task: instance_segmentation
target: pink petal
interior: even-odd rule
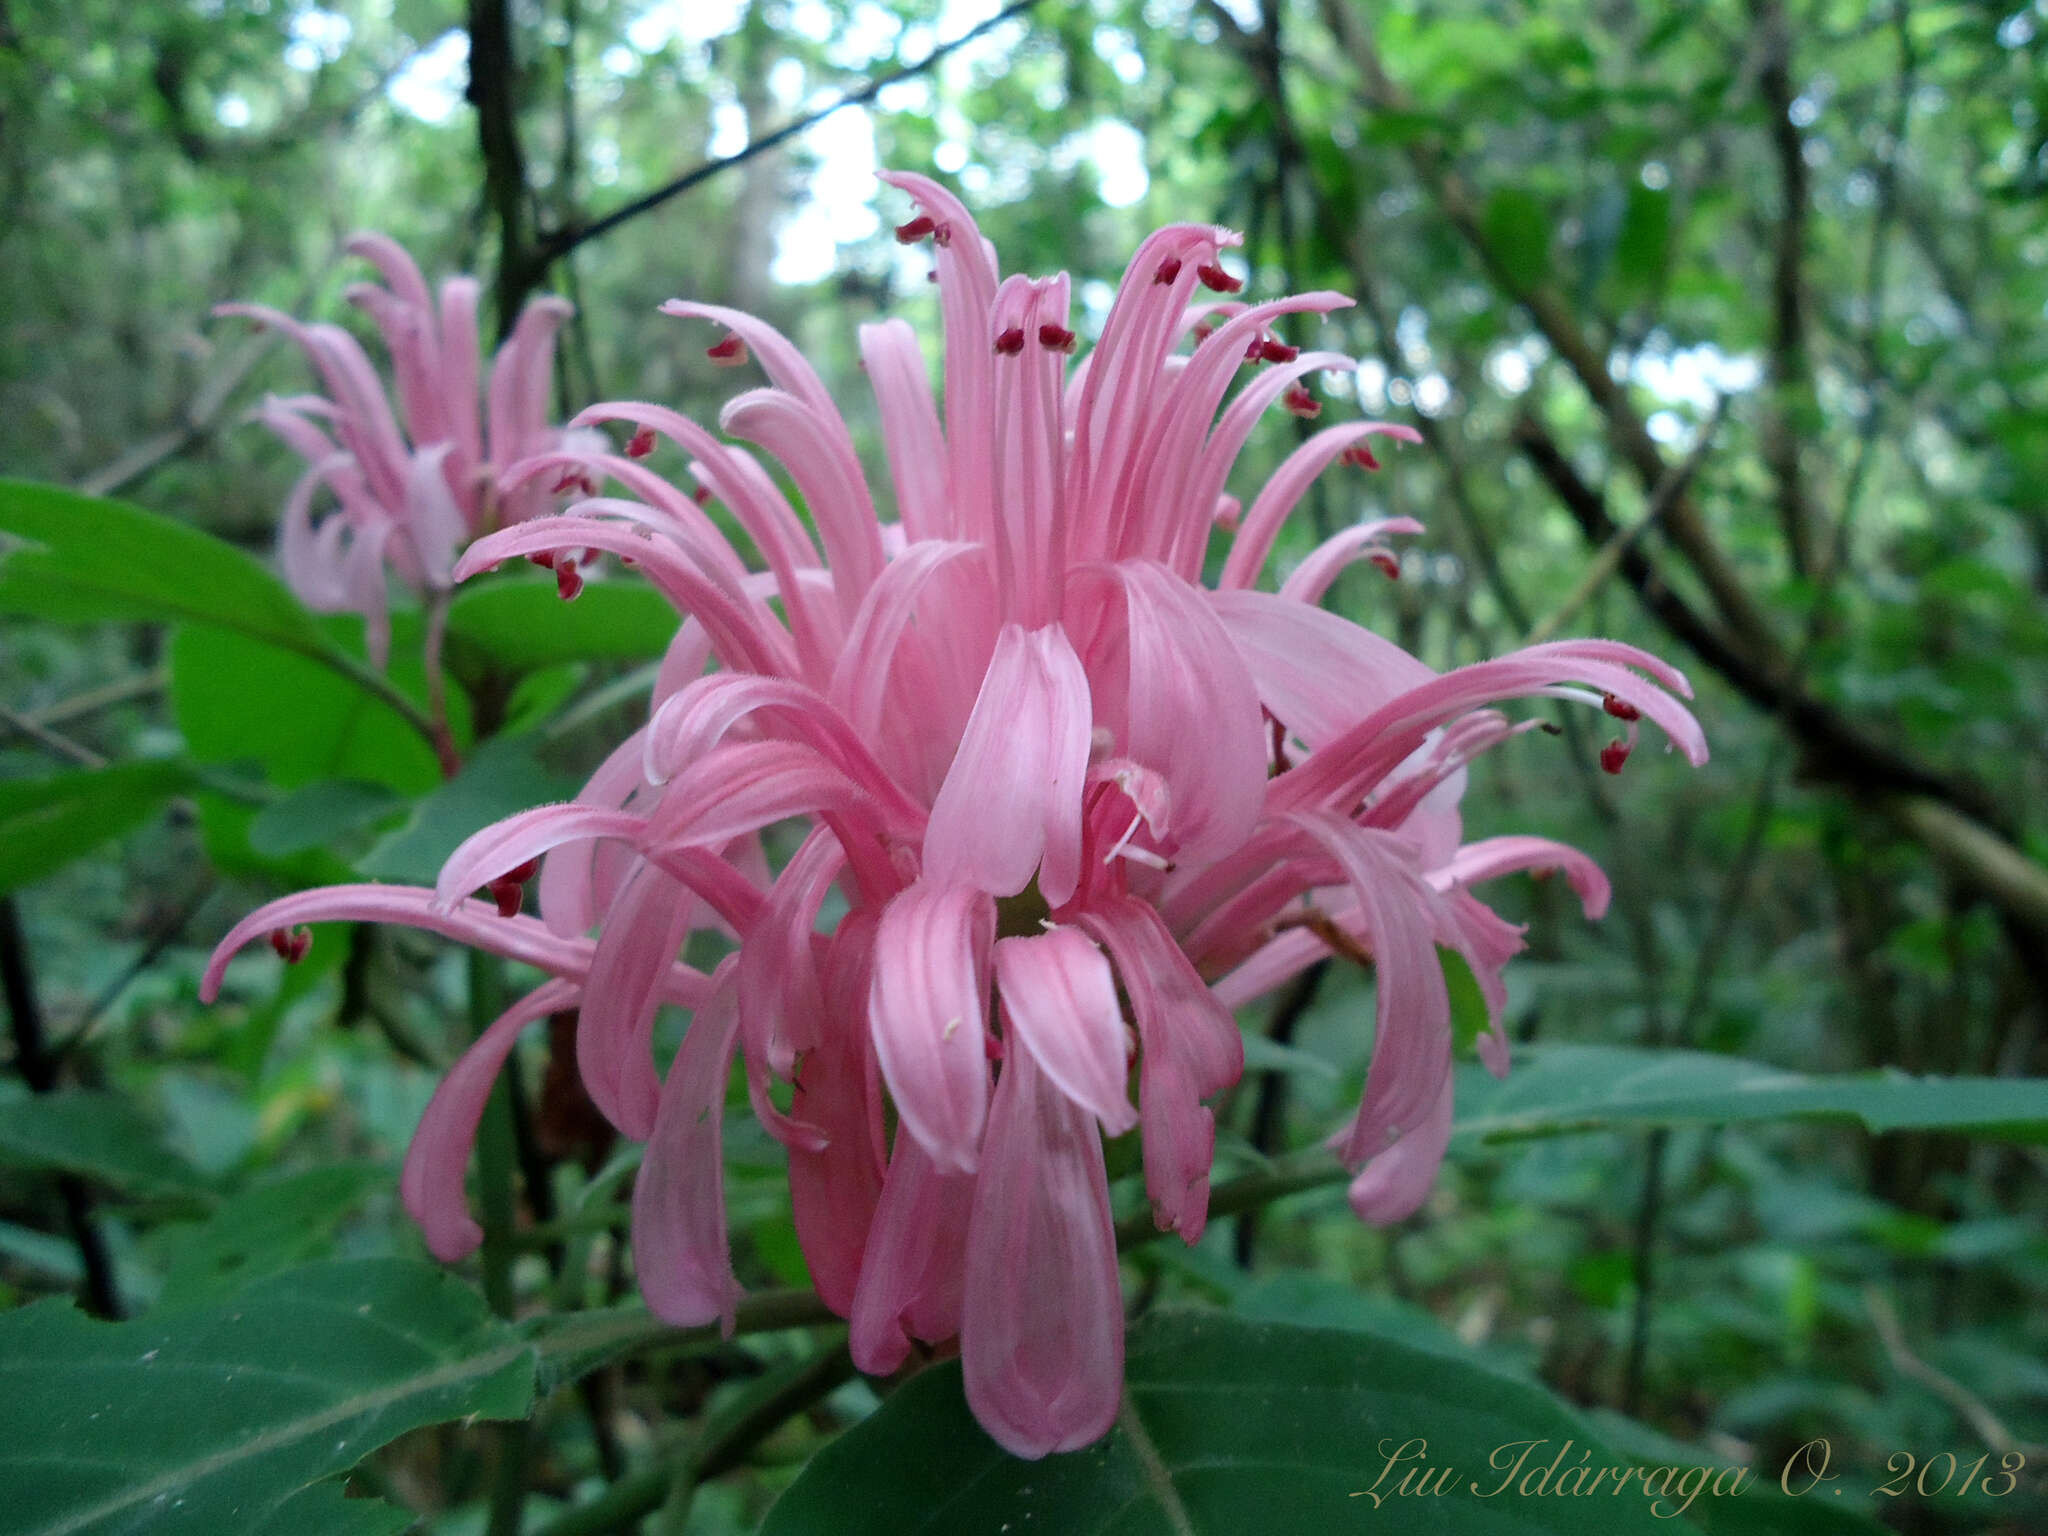
[[[587,973],[593,947],[589,940],[557,938],[537,919],[524,916],[500,918],[493,903],[470,899],[446,907],[429,890],[371,883],[332,886],[292,895],[262,906],[237,923],[215,949],[200,983],[201,1001],[214,1002],[230,959],[244,946],[276,929],[321,922],[395,922],[440,935],[578,982]],[[666,983],[669,999],[690,1007],[701,994],[702,976],[679,963],[671,968]]]
[[[576,1039],[577,1069],[594,1104],[628,1137],[645,1138],[653,1127],[660,1090],[651,1050],[654,1021],[664,999],[663,978],[678,957],[696,906],[693,896],[666,873],[649,864],[630,877],[608,911],[590,963]]]
[[[1611,898],[1611,885],[1598,865],[1574,847],[1543,838],[1517,835],[1487,839],[1460,847],[1454,856],[1430,873],[1430,883],[1440,889],[1479,883],[1514,871],[1562,869],[1581,902],[1586,918],[1597,920],[1605,914]]]
[[[995,976],[1010,1034],[1029,1049],[1055,1087],[1082,1108],[1099,1117],[1107,1135],[1122,1135],[1138,1122],[1128,1096],[1126,1031],[1117,999],[1115,979],[1106,956],[1076,928],[1061,927],[1037,936],[1005,938],[994,945]]]
[[[994,926],[994,903],[976,889],[924,880],[908,888],[886,907],[876,937],[869,1014],[880,1066],[904,1128],[916,1137],[942,1169],[966,1173],[975,1169],[988,1098],[986,1038],[987,963]]]
[[[1359,1115],[1339,1139],[1339,1155],[1348,1163],[1359,1163],[1381,1151],[1390,1134],[1410,1132],[1428,1109],[1450,1063],[1450,1002],[1435,942],[1438,926],[1434,897],[1415,869],[1405,844],[1394,834],[1360,827],[1330,813],[1293,818],[1342,866],[1359,902],[1373,956],[1376,1002],[1375,1042]]]
[[[433,1094],[408,1149],[400,1182],[401,1201],[421,1228],[429,1251],[445,1264],[459,1261],[482,1243],[483,1229],[469,1216],[464,1189],[465,1172],[490,1093],[524,1026],[579,1004],[580,987],[554,980],[527,994],[490,1025],[455,1063]]]
[[[1281,597],[1309,605],[1320,603],[1337,576],[1350,565],[1362,559],[1393,558],[1390,551],[1377,541],[1391,534],[1422,534],[1424,525],[1409,517],[1369,520],[1335,534],[1318,545],[1280,584]]]
[[[723,1191],[722,1116],[738,1031],[738,1018],[729,963],[714,975],[711,996],[691,1020],[665,1082],[632,1199],[632,1244],[638,1285],[655,1315],[678,1326],[696,1326],[719,1320],[730,1335],[741,1290],[732,1270]]]
[[[955,536],[948,488],[945,449],[921,351],[914,330],[900,318],[859,327],[860,352],[880,411],[883,439],[903,527],[910,542]]]
[[[596,899],[594,887],[597,854],[602,844],[594,839],[557,845],[543,860],[537,890],[540,914],[552,932],[568,939],[585,933],[598,922],[603,903]],[[619,812],[644,785],[641,768],[644,728],[629,737],[603,761],[577,796],[576,806]]]
[[[1122,1395],[1123,1312],[1102,1147],[1093,1119],[1085,1110],[1041,1081],[1039,1064],[1030,1049],[1018,1049],[1004,1063],[989,1123],[987,1145],[966,1235],[966,1277],[961,1339],[966,1396],[977,1419],[1007,1451],[1030,1459],[1091,1444],[1111,1428]]]
[[[499,466],[510,464],[532,451],[547,431],[547,399],[551,387],[556,334],[574,308],[560,298],[541,297],[528,302],[516,321],[511,335],[500,348],[492,370],[488,399],[490,459]]]
[[[720,425],[728,432],[754,441],[775,455],[791,473],[820,533],[843,617],[849,622],[884,564],[878,521],[866,484],[836,411],[828,417],[793,396],[778,390],[755,390],[733,398],[721,412]]]
[[[964,1280],[964,1243],[976,1182],[971,1176],[942,1172],[914,1136],[898,1134],[870,1230],[851,1310],[851,1348],[856,1366],[868,1375],[885,1376],[900,1368],[914,1339],[937,1344],[960,1333]]]
[[[871,1226],[883,1190],[884,1164],[880,1154],[883,1110],[865,1019],[872,946],[857,948],[839,946],[820,1008],[826,1016],[817,1021],[819,1043],[805,1050],[797,1069],[790,1113],[793,1119],[821,1128],[826,1137],[822,1147],[792,1145],[788,1151],[793,1221],[818,1294],[838,1315],[852,1316]]]
[[[1453,1080],[1447,1073],[1426,1114],[1389,1147],[1370,1158],[1349,1185],[1349,1202],[1361,1221],[1385,1226],[1402,1220],[1419,1210],[1434,1185],[1448,1145],[1453,1117]]]
[[[1214,1140],[1214,1115],[1200,1100],[1236,1082],[1243,1072],[1243,1042],[1234,1020],[1205,985],[1150,905],[1127,899],[1100,902],[1074,919],[1108,950],[1132,1007],[1141,1040],[1139,1104],[1147,1191],[1160,1229],[1177,1231],[1192,1245],[1204,1228]]]
[[[464,840],[445,862],[436,883],[436,900],[448,907],[515,868],[562,846],[607,838],[637,844],[646,833],[647,820],[635,814],[602,806],[575,803],[543,805],[491,824]]]
[[[1259,814],[1266,786],[1266,754],[1257,687],[1229,635],[1195,590],[1161,565],[1128,560],[1102,569],[1120,585],[1126,619],[1121,691],[1092,654],[1092,676],[1102,697],[1096,713],[1116,738],[1114,750],[1160,772],[1170,794],[1173,808],[1171,840],[1176,858],[1202,864],[1244,842]]]
[[[969,885],[999,897],[1025,889],[1043,858],[1040,886],[1047,902],[1057,907],[1070,897],[1079,877],[1081,794],[1088,760],[1091,720],[1088,681],[1061,625],[1032,630],[1005,625],[951,768],[934,804],[924,844],[925,876],[936,883]]]
[[[1315,478],[1349,448],[1371,435],[1384,435],[1411,442],[1419,441],[1419,435],[1405,426],[1376,422],[1357,422],[1328,428],[1314,435],[1293,452],[1267,482],[1243,517],[1229,552],[1219,584],[1223,589],[1254,586],[1281,526]]]

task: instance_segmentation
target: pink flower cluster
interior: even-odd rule
[[[372,658],[381,666],[390,646],[386,569],[417,594],[446,591],[452,584],[455,554],[475,536],[559,508],[558,490],[503,471],[566,441],[547,421],[556,334],[572,308],[549,296],[528,304],[492,365],[482,417],[476,281],[468,276],[448,279],[435,299],[411,256],[386,236],[365,233],[348,241],[348,249],[375,265],[386,284],[352,284],[346,296],[370,315],[390,356],[399,409],[396,415],[375,367],[350,332],[334,324],[303,324],[276,310],[253,304],[222,304],[215,313],[248,317],[291,338],[310,360],[327,393],[267,399],[255,414],[308,465],[286,502],[280,529],[279,561],[287,582],[313,611],[361,613]],[[315,523],[314,500],[324,487],[338,506]]]
[[[890,1373],[914,1345],[958,1340],[971,1407],[1000,1444],[1025,1457],[1087,1445],[1110,1427],[1122,1392],[1123,1312],[1102,1140],[1141,1128],[1145,1188],[1157,1223],[1193,1243],[1203,1232],[1215,1136],[1209,1098],[1238,1080],[1245,1056],[1232,1011],[1336,949],[1372,958],[1377,1029],[1361,1106],[1331,1144],[1355,1173],[1350,1202],[1370,1222],[1412,1214],[1432,1186],[1451,1128],[1453,1024],[1439,946],[1465,958],[1496,1021],[1482,1056],[1505,1072],[1501,970],[1521,941],[1469,888],[1515,869],[1560,868],[1596,917],[1609,889],[1583,854],[1535,836],[1463,841],[1459,804],[1472,758],[1525,729],[1489,706],[1534,695],[1580,699],[1630,724],[1646,715],[1696,764],[1707,750],[1675,669],[1615,641],[1552,642],[1439,675],[1393,644],[1316,606],[1336,573],[1360,558],[1397,570],[1382,541],[1413,522],[1370,522],[1331,537],[1270,592],[1258,589],[1278,530],[1315,477],[1339,462],[1372,467],[1372,437],[1414,438],[1406,428],[1356,420],[1310,435],[1243,507],[1225,488],[1240,447],[1273,405],[1312,415],[1307,379],[1353,363],[1283,342],[1274,325],[1348,302],[1323,292],[1249,305],[1229,298],[1228,231],[1191,223],[1159,230],[1136,252],[1094,346],[1077,360],[1067,278],[1006,277],[963,206],[923,176],[888,176],[921,210],[898,236],[933,245],[945,331],[940,403],[910,326],[892,319],[859,334],[890,469],[886,520],[839,411],[802,355],[748,315],[676,301],[666,311],[726,327],[719,360],[757,359],[769,382],[728,402],[717,433],[654,404],[594,406],[571,424],[632,426],[625,455],[569,440],[504,468],[501,484],[550,487],[572,474],[625,489],[479,538],[454,566],[458,580],[515,558],[606,550],[656,584],[684,616],[644,727],[619,746],[574,803],[537,807],[477,833],[450,858],[434,892],[364,884],[292,896],[251,915],[224,942],[205,981],[210,995],[237,947],[300,921],[391,919],[459,938],[548,973],[463,1059],[436,1093],[407,1160],[402,1191],[436,1255],[453,1261],[479,1242],[462,1181],[485,1096],[525,1023],[578,1008],[577,1062],[594,1101],[625,1135],[648,1141],[632,1202],[636,1274],[653,1310],[681,1324],[731,1318],[737,1297],[721,1189],[721,1116],[736,1051],[759,1119],[787,1148],[795,1224],[820,1296],[847,1318],[860,1367]],[[693,1010],[674,1063],[658,1075],[649,1044],[663,1004]],[[690,931],[710,927],[741,941],[707,976],[677,958]],[[657,435],[682,448],[697,492],[681,490],[640,461]],[[772,873],[759,834],[794,817],[810,831]],[[732,438],[766,449],[802,496],[808,524],[761,461]],[[537,859],[540,917],[517,915],[521,882]],[[699,500],[721,503],[757,558],[732,543]],[[816,930],[835,888],[847,908],[829,935]],[[1202,580],[1219,528],[1227,535],[1215,586]]]

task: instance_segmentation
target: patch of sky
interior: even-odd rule
[[[468,72],[469,39],[465,29],[451,29],[414,54],[387,84],[385,94],[396,108],[420,121],[436,125],[447,120],[463,104]]]
[[[1149,176],[1145,166],[1145,146],[1142,136],[1128,124],[1115,119],[1102,119],[1061,141],[1050,156],[1054,167],[1065,172],[1086,161],[1094,168],[1101,200],[1112,207],[1125,207],[1139,202],[1149,189]]]
[[[309,73],[339,59],[353,35],[353,26],[346,16],[334,11],[312,7],[295,13],[290,21],[284,59],[289,67]]]

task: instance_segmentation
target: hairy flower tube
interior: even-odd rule
[[[387,570],[418,594],[449,589],[457,553],[478,534],[559,508],[558,488],[503,474],[509,467],[563,445],[565,435],[549,425],[547,411],[557,331],[573,310],[565,300],[546,296],[528,303],[492,364],[486,390],[480,377],[476,279],[452,276],[434,296],[410,254],[387,236],[365,232],[348,240],[346,249],[374,264],[385,283],[353,283],[346,296],[372,319],[389,355],[398,410],[368,356],[347,329],[328,323],[305,324],[264,305],[226,304],[215,313],[250,318],[291,338],[311,362],[326,393],[266,399],[255,415],[307,464],[286,502],[280,526],[279,563],[292,589],[313,611],[361,613],[371,657],[382,666],[389,648]],[[335,502],[329,514],[315,521],[315,502],[323,488]]]
[[[880,412],[889,477],[871,483],[822,381],[788,340],[746,314],[675,301],[667,312],[725,328],[714,359],[757,359],[768,381],[729,400],[717,433],[655,404],[597,405],[574,420],[670,439],[752,549],[637,457],[566,443],[506,469],[507,483],[552,485],[573,474],[623,490],[480,538],[457,563],[458,578],[517,557],[603,550],[636,567],[685,614],[643,728],[616,749],[574,803],[533,808],[477,833],[448,860],[435,891],[353,885],[286,898],[245,919],[217,951],[208,990],[239,945],[302,921],[409,922],[535,965],[551,977],[492,1026],[440,1087],[408,1156],[403,1193],[436,1255],[454,1260],[478,1242],[462,1180],[485,1095],[525,1022],[574,1006],[580,1072],[599,1108],[647,1149],[632,1203],[637,1280],[655,1312],[683,1324],[731,1318],[737,1296],[721,1193],[720,1118],[736,1052],[759,1119],[787,1147],[795,1224],[820,1296],[845,1317],[863,1370],[892,1372],[916,1343],[959,1342],[969,1403],[998,1442],[1023,1457],[1087,1445],[1110,1427],[1122,1392],[1123,1314],[1102,1142],[1140,1129],[1145,1189],[1157,1224],[1195,1242],[1206,1221],[1216,1095],[1242,1075],[1244,1047],[1231,1012],[1334,950],[1369,959],[1377,975],[1375,1037],[1361,1105],[1332,1138],[1361,1218],[1388,1223],[1416,1211],[1433,1183],[1451,1128],[1453,1029],[1440,945],[1470,965],[1495,1023],[1480,1052],[1504,1073],[1502,967],[1522,941],[1470,888],[1512,870],[1561,868],[1594,917],[1609,888],[1582,853],[1534,836],[1463,840],[1460,803],[1471,759],[1526,729],[1492,706],[1519,697],[1568,697],[1659,728],[1695,764],[1707,754],[1679,672],[1611,640],[1554,641],[1440,675],[1391,643],[1316,606],[1336,573],[1361,558],[1397,571],[1384,539],[1420,528],[1403,518],[1339,532],[1269,592],[1259,588],[1277,532],[1315,477],[1336,463],[1372,468],[1371,439],[1415,434],[1368,420],[1322,426],[1243,502],[1227,489],[1238,452],[1269,408],[1301,411],[1309,378],[1352,362],[1282,342],[1273,327],[1346,304],[1328,292],[1245,305],[1220,257],[1235,235],[1191,223],[1160,229],[1138,248],[1092,349],[1078,355],[1066,277],[1006,276],[961,203],[925,177],[890,175],[919,207],[899,238],[932,243],[944,326],[943,395],[935,402],[915,333],[900,320],[862,327],[859,345]],[[739,946],[707,976],[677,958],[695,927],[727,929]],[[664,1077],[649,1048],[664,1003],[695,1010]],[[795,817],[810,830],[772,874],[759,833]],[[538,859],[539,917],[517,915],[518,879]],[[763,462],[735,439],[771,454],[809,511],[801,519]],[[816,926],[834,887],[847,909],[829,935]]]

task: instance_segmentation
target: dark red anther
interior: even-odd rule
[[[301,962],[310,950],[312,935],[308,928],[302,926],[293,929],[279,928],[271,931],[267,938],[275,953],[287,964],[295,965]]]
[[[1025,332],[1021,326],[1012,326],[997,334],[993,344],[995,353],[1006,356],[1015,356],[1022,352],[1026,341]]]
[[[495,903],[498,915],[503,919],[518,916],[523,902],[523,885],[506,877],[490,882],[486,889]]]
[[[1341,463],[1371,470],[1380,469],[1380,463],[1368,446],[1358,444],[1346,449],[1341,456]]]
[[[1289,387],[1282,396],[1280,403],[1289,413],[1306,420],[1313,420],[1321,414],[1322,404],[1313,397],[1305,387],[1298,383]]]
[[[527,556],[529,562],[543,569],[554,569],[556,557],[553,551],[540,551]]]
[[[1197,276],[1202,285],[1214,291],[1225,293],[1235,293],[1242,290],[1243,282],[1216,263],[1211,261],[1198,267]]]
[[[1206,320],[1195,325],[1192,333],[1195,340],[1198,344],[1207,341],[1217,328],[1214,323]]]
[[[1038,338],[1041,345],[1050,350],[1071,354],[1077,347],[1077,337],[1075,332],[1059,325],[1048,323],[1039,327]]]
[[[1390,580],[1399,580],[1401,575],[1400,564],[1392,554],[1382,551],[1375,551],[1368,556],[1369,561]]]
[[[943,222],[935,223],[932,233],[932,238],[935,245],[941,248],[949,248],[952,240],[952,232],[950,224]]]
[[[1610,693],[1604,693],[1602,700],[1603,709],[1608,715],[1625,722],[1634,722],[1640,719],[1640,709]]]
[[[707,486],[700,484],[692,490],[692,500],[700,507],[708,506],[712,498],[712,493]]]
[[[984,1033],[985,1058],[993,1063],[1004,1059],[1005,1053],[1002,1041],[992,1034]]]
[[[920,214],[909,221],[896,227],[894,231],[895,237],[898,242],[905,245],[913,244],[926,237],[935,235],[939,228],[936,220],[928,215]]]
[[[564,558],[556,563],[555,570],[559,597],[565,601],[574,600],[584,587],[584,580],[574,560]]]
[[[652,427],[643,425],[636,429],[626,447],[626,453],[629,458],[640,459],[649,456],[656,446],[656,435]]]
[[[1263,340],[1255,337],[1248,346],[1244,355],[1247,363],[1259,363],[1265,361]]]
[[[1183,262],[1177,257],[1167,257],[1155,271],[1154,280],[1155,284],[1170,285],[1179,277]]]
[[[552,494],[560,495],[579,490],[586,495],[595,495],[595,487],[586,473],[579,469],[570,469],[565,471],[552,487]]]
[[[1280,364],[1295,361],[1299,355],[1299,349],[1269,336],[1259,343],[1259,355],[1262,360],[1268,363]]]
[[[731,333],[707,349],[706,356],[720,366],[740,366],[748,361],[748,350],[743,340],[737,333]]]
[[[1627,741],[1615,739],[1601,749],[1599,756],[1600,765],[1608,774],[1619,774],[1628,758],[1631,749]]]
[[[525,861],[506,872],[501,878],[522,885],[531,880],[539,871],[540,864],[539,858]]]

